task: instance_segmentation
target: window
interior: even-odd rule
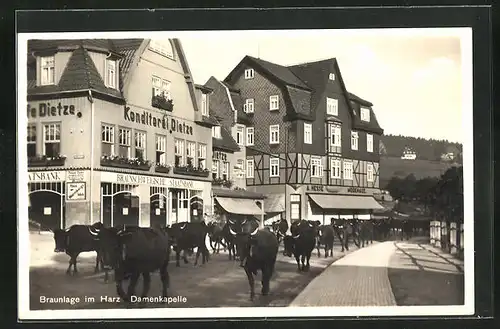
[[[187,142],[186,155],[186,163],[187,165],[192,167],[196,167],[195,159],[196,147],[196,143],[194,142],[189,141]]]
[[[334,81],[335,79],[335,74],[334,73],[330,73],[329,76],[329,80],[330,80]]]
[[[41,73],[41,77],[40,81],[41,85],[50,85],[55,84],[55,57],[53,56],[49,56],[47,57],[41,57],[40,60]]]
[[[223,161],[221,171],[222,171],[221,175],[223,180],[229,180],[229,171],[230,163],[227,161]]]
[[[367,181],[369,182],[373,182],[374,180],[374,172],[373,168],[374,169],[372,164],[367,164]]]
[[[250,146],[254,145],[254,128],[252,127],[248,127],[247,130],[247,145]]]
[[[146,134],[145,132],[135,131],[135,156],[136,158],[145,160],[146,158]]]
[[[354,150],[358,150],[358,132],[351,131],[351,149]]]
[[[304,143],[307,144],[312,144],[312,125],[308,123],[304,123]]]
[[[202,111],[202,115],[204,116],[208,116],[209,114],[208,97],[208,95],[206,94],[202,94],[202,107],[201,105]]]
[[[246,99],[245,101],[244,108],[244,112],[247,113],[254,113],[254,99]]]
[[[52,123],[44,125],[44,137],[43,150],[43,154],[48,157],[54,157],[60,155],[60,123]]]
[[[369,152],[373,152],[373,136],[372,134],[368,134],[366,135],[367,139],[367,151]]]
[[[151,40],[149,44],[149,48],[154,51],[168,58],[173,59],[174,59],[174,57],[172,45],[169,40]]]
[[[274,95],[269,97],[269,108],[271,111],[274,110],[278,110],[279,108],[279,97],[278,95]]]
[[[338,115],[338,100],[336,99],[331,98],[327,98],[327,114],[330,115]]]
[[[237,167],[236,176],[239,178],[244,178],[245,176],[244,172],[245,174],[244,160],[242,159],[237,159],[237,163],[235,167],[236,169]]]
[[[311,176],[314,177],[319,178],[323,177],[323,167],[322,163],[321,158],[312,158],[311,161]]]
[[[110,88],[116,88],[117,75],[116,68],[116,61],[114,60],[106,60],[106,86]]]
[[[245,72],[245,79],[250,79],[254,78],[254,70],[252,69],[246,69]]]
[[[249,160],[246,160],[246,177],[249,178],[254,178],[254,163],[253,159]]]
[[[344,161],[344,165],[343,172],[344,170],[343,176],[344,174],[344,179],[351,180],[353,179],[353,163],[351,162]]]
[[[131,148],[131,130],[129,129],[120,128],[119,131],[119,148],[118,155],[122,157],[129,158],[131,157],[131,152],[130,154]]]
[[[166,163],[166,136],[160,135],[156,135],[156,163],[165,165]]]
[[[219,177],[219,160],[212,159],[212,178],[215,179]]]
[[[241,126],[237,126],[236,131],[236,141],[238,145],[244,145],[244,134],[245,128]]]
[[[36,126],[34,125],[28,125],[27,128],[27,156],[30,157],[35,157],[36,155]]]
[[[109,125],[102,125],[101,149],[102,155],[106,155],[111,156],[115,154],[114,151],[114,127]]]
[[[340,147],[341,145],[341,127],[337,125],[330,125],[330,135],[331,133],[330,140],[330,148],[332,151],[333,147]]]
[[[360,117],[361,115],[361,120],[364,121],[369,122],[370,120],[370,109],[366,108],[361,108],[361,112]]]
[[[166,98],[167,99],[171,99],[170,90],[171,85],[170,81],[163,79],[160,78],[156,76],[153,76],[152,78],[153,92],[153,96],[162,96]]]
[[[290,197],[290,214],[291,220],[292,222],[300,220],[301,210],[301,195],[299,194],[291,194]]]
[[[269,129],[270,133],[270,144],[279,144],[279,125],[270,125]]]
[[[175,138],[174,145],[175,151],[174,149],[175,157],[175,167],[178,167],[183,166],[184,162],[184,140],[176,139]]]
[[[212,137],[219,139],[221,138],[221,127],[219,126],[215,126],[213,127],[212,128]]]
[[[336,159],[331,159],[330,162],[330,177],[333,178],[337,179],[341,178],[341,164],[340,160]]]
[[[204,144],[198,144],[198,168],[205,169],[207,168],[206,164],[207,150],[207,146]]]
[[[279,159],[277,158],[270,158],[270,177],[279,177]]]

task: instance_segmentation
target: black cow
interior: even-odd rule
[[[290,228],[292,235],[290,236],[285,236],[284,241],[284,255],[289,257],[293,254],[296,260],[299,271],[305,271],[309,269],[310,265],[309,263],[311,255],[316,243],[316,230],[314,225],[311,221],[302,220],[293,223]]]
[[[143,279],[143,290],[142,297],[147,297],[150,287],[151,279],[150,274],[159,269],[162,283],[162,297],[166,300],[169,283],[168,265],[170,256],[170,248],[168,234],[162,230],[152,228],[128,227],[118,231],[114,228],[103,228],[102,230],[107,231],[101,233],[102,243],[100,244],[105,266],[113,268],[118,295],[124,301],[128,302],[135,293],[137,282],[142,273]],[[126,279],[130,279],[127,293],[124,292],[122,284]]]
[[[224,251],[226,250],[226,246],[223,242],[224,238],[223,229],[223,225],[220,224],[216,222],[212,222],[207,225],[208,229],[208,233],[210,240],[210,245],[212,249],[214,254],[216,253],[218,254],[220,250],[220,246],[222,245],[224,249]]]
[[[358,223],[359,231],[359,238],[361,246],[361,247],[365,247],[365,242],[367,246],[369,243],[373,244],[374,232],[374,228],[372,220],[358,220],[357,223]]]
[[[180,252],[184,250],[184,263],[188,263],[186,252],[195,248],[197,249],[194,266],[198,264],[199,255],[202,254],[202,263],[205,264],[205,262],[209,260],[209,252],[206,246],[206,239],[208,232],[208,228],[204,221],[200,222],[184,222],[172,224],[171,227],[166,229],[168,233],[173,249],[176,253],[176,266],[180,267]]]
[[[286,234],[287,231],[289,227],[288,223],[286,219],[281,219],[272,223],[272,228],[277,238],[279,244],[283,238]]]
[[[328,252],[330,251],[330,256],[333,257],[333,251],[334,237],[335,233],[333,227],[330,225],[322,225],[318,227],[317,249],[318,257],[320,257],[320,247],[324,245],[325,253],[325,258],[329,257],[328,256]]]
[[[249,220],[246,218],[242,218],[236,217],[238,218],[229,218],[223,227],[223,236],[227,246],[229,253],[229,260],[236,260],[237,252],[237,248],[235,240],[238,232],[241,232],[242,226]]]
[[[382,218],[378,219],[374,219],[373,222],[373,227],[375,238],[376,240],[383,241],[389,238],[391,227],[390,228],[390,223],[388,218]]]
[[[95,270],[96,274],[99,269],[99,264],[101,264],[101,270],[103,267],[101,256],[99,250],[99,243],[98,234],[103,227],[102,223],[99,222],[92,225],[74,225],[66,230],[56,229],[53,231],[54,235],[55,247],[54,252],[65,252],[70,258],[66,274],[71,274],[70,270],[73,265],[73,274],[77,274],[77,258],[81,252],[97,251]]]
[[[240,264],[244,269],[248,279],[250,287],[250,298],[252,301],[255,295],[254,288],[254,275],[256,275],[259,269],[263,275],[261,280],[262,286],[261,295],[268,295],[270,288],[270,280],[273,274],[279,246],[276,236],[270,231],[265,229],[259,230],[259,224],[254,220],[249,220],[241,225],[241,229],[237,234],[235,239],[240,258]]]

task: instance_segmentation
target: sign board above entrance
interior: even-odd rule
[[[65,181],[66,177],[66,171],[45,171],[41,172],[28,172],[28,183],[49,182],[60,182]]]
[[[101,172],[101,181],[121,184],[144,185],[174,188],[196,190],[202,191],[205,183],[206,182],[200,181],[188,180],[160,177],[141,175],[127,174],[121,173]]]

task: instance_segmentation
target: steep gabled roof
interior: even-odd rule
[[[372,103],[368,101],[361,98],[354,94],[349,92],[348,95],[349,95],[349,99],[358,103],[364,106],[372,107],[373,105]]]
[[[235,152],[239,151],[240,149],[238,145],[226,127],[222,126],[221,127],[221,137],[220,139],[216,138],[212,138],[212,147],[215,149],[219,149],[224,151]]]
[[[360,106],[353,106],[354,113],[355,113],[353,121],[353,127],[362,130],[366,130],[380,134],[383,134],[383,130],[380,126],[376,117],[375,111],[371,108],[373,105],[372,103],[361,98],[349,92],[349,98],[356,104],[368,107],[370,111],[370,121],[368,122],[361,120]]]

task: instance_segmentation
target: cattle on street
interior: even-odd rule
[[[284,255],[289,257],[294,256],[296,260],[298,269],[300,271],[307,271],[310,267],[310,260],[312,252],[316,244],[316,229],[313,222],[305,220],[301,220],[293,223],[290,228],[292,236],[285,236],[284,241],[284,248],[285,246]]]
[[[317,247],[318,257],[320,257],[321,256],[320,251],[320,247],[324,245],[325,254],[324,258],[328,257],[328,253],[332,257],[333,257],[333,253],[334,237],[335,233],[333,227],[330,225],[321,225],[318,230],[318,234]]]
[[[171,227],[165,229],[169,236],[173,250],[176,254],[176,266],[180,267],[180,254],[182,250],[183,252],[184,263],[188,263],[186,252],[197,248],[194,266],[197,266],[200,253],[202,256],[202,263],[205,264],[209,259],[209,252],[206,246],[206,240],[209,230],[205,222],[183,222],[172,224]]]

